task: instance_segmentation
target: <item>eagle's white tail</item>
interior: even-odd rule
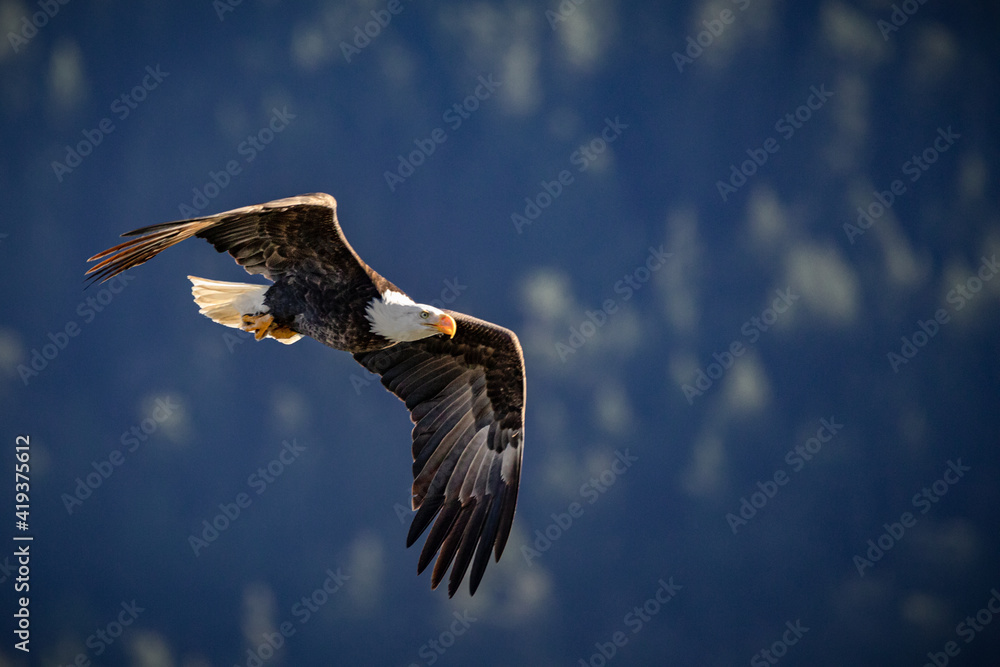
[[[225,326],[247,330],[243,316],[258,316],[267,313],[269,309],[264,303],[264,296],[270,286],[217,281],[191,276],[187,276],[192,283],[192,292],[195,301],[200,307],[199,313],[205,315],[214,321]],[[276,336],[269,331],[267,335],[286,344],[294,343],[302,336],[284,329],[283,333],[275,330]]]

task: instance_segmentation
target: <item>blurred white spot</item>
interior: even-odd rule
[[[502,63],[502,70],[497,73],[502,85],[500,92],[501,103],[509,111],[519,114],[529,113],[537,107],[541,98],[541,87],[538,80],[538,66],[541,60],[538,46],[539,32],[544,24],[544,14],[533,7],[522,7],[504,11],[483,3],[442,7],[439,11],[439,20],[446,33],[450,33],[449,39],[464,46],[466,63],[454,66],[485,74],[495,71],[496,63]]]
[[[838,2],[828,2],[823,5],[821,21],[824,37],[836,55],[866,67],[873,67],[884,58],[887,48],[886,43],[875,23],[868,14]]]
[[[722,439],[714,434],[702,434],[693,446],[691,460],[681,475],[681,485],[690,496],[705,497],[713,495],[720,489],[722,481],[722,469],[725,458]]]
[[[774,191],[770,187],[762,186],[753,189],[748,202],[750,230],[755,242],[762,247],[772,247],[788,237],[787,220],[783,208]]]
[[[20,33],[23,28],[22,17],[30,13],[25,5],[17,0],[0,3],[0,35],[7,36],[11,34],[20,37]],[[9,57],[15,56],[14,47],[11,43],[12,38],[8,37],[0,42],[0,62]],[[24,45],[18,44],[18,50],[25,49]]]
[[[131,667],[173,667],[175,663],[168,645],[166,639],[156,632],[143,629],[138,629],[129,634],[128,649],[132,659],[130,663]]]
[[[666,227],[666,240],[664,245],[674,256],[656,273],[655,283],[663,299],[663,307],[668,321],[675,330],[685,333],[694,333],[699,315],[697,303],[698,295],[694,282],[700,278],[701,245],[698,239],[696,214],[691,210],[679,210],[670,213]]]
[[[850,324],[856,319],[858,307],[858,288],[857,279],[851,267],[841,257],[837,248],[803,244],[795,247],[788,253],[786,261],[786,281],[792,292],[800,294],[804,303],[811,310],[833,323]]]
[[[606,432],[617,434],[622,434],[630,430],[634,416],[625,390],[616,383],[610,381],[598,386],[594,396],[597,421]]]
[[[886,217],[877,229],[876,238],[882,246],[885,257],[887,277],[893,284],[903,287],[914,287],[922,283],[930,273],[931,263],[929,258],[919,262],[912,249],[906,236],[902,233],[894,218]]]
[[[583,474],[579,481],[584,482],[584,477],[591,479],[599,479],[601,475],[611,469],[611,465],[616,460],[614,452],[603,446],[587,448]]]
[[[328,54],[330,50],[327,44],[325,32],[320,26],[310,24],[296,26],[293,33],[291,43],[293,58],[298,65],[305,69],[314,69],[321,64]],[[349,37],[346,41],[350,42]]]
[[[504,615],[514,622],[534,616],[539,607],[550,597],[552,588],[551,579],[547,572],[539,568],[526,568],[522,567],[515,576],[509,591],[510,599],[504,610]]]
[[[396,14],[388,13],[388,24],[382,25],[386,15],[382,13],[383,21],[378,21],[372,16],[371,11],[381,12],[386,11],[386,0],[357,0],[324,4],[306,22],[295,25],[290,40],[291,59],[301,68],[312,70],[330,61],[343,65],[353,64],[359,58],[366,57],[368,48],[377,42],[381,47],[393,40],[397,23],[406,20],[408,3],[401,4],[402,11]]]
[[[531,317],[550,322],[561,318],[567,313],[572,302],[569,284],[569,279],[567,275],[552,269],[536,271],[522,282],[521,290],[524,301],[528,306]]]
[[[735,362],[725,379],[724,390],[724,397],[727,404],[734,412],[755,413],[761,411],[771,401],[771,394],[766,372],[754,351],[750,350],[744,357]]]
[[[184,402],[181,395],[166,392],[148,394],[142,398],[140,412],[142,419],[137,425],[143,435],[148,435],[151,442],[160,446],[171,445],[185,445],[189,442],[190,424],[187,412],[184,408]],[[149,431],[150,427],[155,427],[155,431]]]
[[[352,599],[352,609],[358,613],[367,615],[377,609],[381,602],[385,565],[384,547],[381,537],[370,531],[364,531],[355,537],[349,546],[348,563],[343,569],[350,574],[350,582],[344,589]]]
[[[541,96],[538,78],[539,53],[535,47],[524,42],[520,42],[512,45],[504,57],[501,78],[503,95],[501,97],[505,104],[520,113],[528,113],[537,107]]]
[[[1000,276],[995,275],[987,280],[981,280],[978,275],[981,270],[988,276],[991,268],[983,266],[982,255],[992,264],[993,255],[1000,254],[1000,250],[991,250],[986,246],[973,263],[969,263],[965,257],[953,257],[948,260],[942,273],[940,288],[940,296],[942,307],[948,308],[953,321],[968,325],[982,323],[982,310],[995,308],[995,297],[1000,294]],[[958,309],[958,303],[964,304]]]
[[[705,0],[701,5],[693,5],[688,15],[687,34],[682,40],[689,36],[697,40],[700,33],[707,30],[705,21],[718,21],[722,11],[729,8],[733,14],[732,22],[724,25],[723,31],[706,47],[699,62],[703,60],[708,67],[717,70],[722,70],[732,65],[733,61],[743,51],[757,48],[764,44],[774,41],[773,33],[777,29],[775,17],[775,2],[771,0],[754,0],[750,3],[713,0]],[[677,46],[682,51],[688,47],[685,40]],[[740,4],[747,5],[745,11],[739,9]]]
[[[580,71],[591,71],[595,65],[601,62],[611,43],[615,41],[618,31],[618,23],[613,4],[604,2],[590,2],[578,6],[565,20],[557,23],[556,31],[564,47],[568,61]]]
[[[5,375],[9,377],[19,377],[16,367],[19,364],[24,363],[25,351],[19,335],[15,330],[6,328],[0,328],[0,369],[3,369]]]
[[[301,392],[286,385],[276,388],[272,395],[272,408],[274,416],[278,422],[277,429],[282,430],[289,430],[302,427],[304,422],[310,417],[308,402]]]
[[[65,109],[78,105],[85,97],[86,89],[83,71],[82,54],[76,42],[63,40],[57,43],[53,50],[49,65],[48,86],[49,95],[55,106]]]
[[[960,159],[960,169],[959,184],[963,199],[968,200],[982,199],[985,195],[986,187],[989,180],[989,166],[980,152],[963,155]]]
[[[241,625],[242,633],[247,646],[256,647],[261,643],[263,634],[275,631],[276,605],[275,596],[270,587],[262,583],[250,583],[243,588],[243,617]]]

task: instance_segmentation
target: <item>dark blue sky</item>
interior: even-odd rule
[[[0,263],[6,296],[0,335],[1,487],[2,665],[219,665],[564,665],[735,664],[979,665],[1000,653],[998,340],[1000,280],[998,9],[979,2],[664,3],[292,3],[221,0],[212,4],[0,2],[0,193]],[[429,575],[415,576],[419,547],[405,549],[410,479],[410,423],[403,406],[349,357],[308,339],[291,346],[253,341],[198,314],[185,275],[252,282],[230,258],[192,240],[113,281],[84,291],[85,260],[135,227],[319,190],[336,196],[344,232],[362,258],[420,302],[436,302],[516,330],[527,357],[528,406],[523,476],[515,528],[501,563],[490,565],[476,597],[429,590]],[[14,647],[16,536],[30,542],[30,658]],[[30,529],[16,529],[14,467],[17,435],[30,437]]]

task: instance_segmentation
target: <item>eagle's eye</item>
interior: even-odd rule
[[[427,319],[429,316],[429,312],[427,311],[422,311],[420,315],[421,318],[423,319]]]

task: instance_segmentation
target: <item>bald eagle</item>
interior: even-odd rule
[[[93,281],[105,281],[192,236],[205,239],[220,252],[228,252],[248,272],[273,281],[270,285],[223,282],[188,276],[199,311],[216,322],[290,345],[306,335],[335,349],[349,351],[363,367],[381,376],[382,385],[406,403],[412,422],[412,510],[417,510],[407,536],[408,548],[431,526],[418,561],[418,575],[437,556],[430,583],[436,589],[450,566],[449,598],[457,591],[471,563],[470,594],[476,593],[492,552],[498,562],[508,539],[515,511],[522,457],[525,391],[523,354],[516,335],[503,327],[456,312],[417,303],[361,260],[341,232],[334,197],[326,194],[307,194],[203,217],[153,225],[122,234],[133,238],[88,259],[98,263],[86,271]]]

